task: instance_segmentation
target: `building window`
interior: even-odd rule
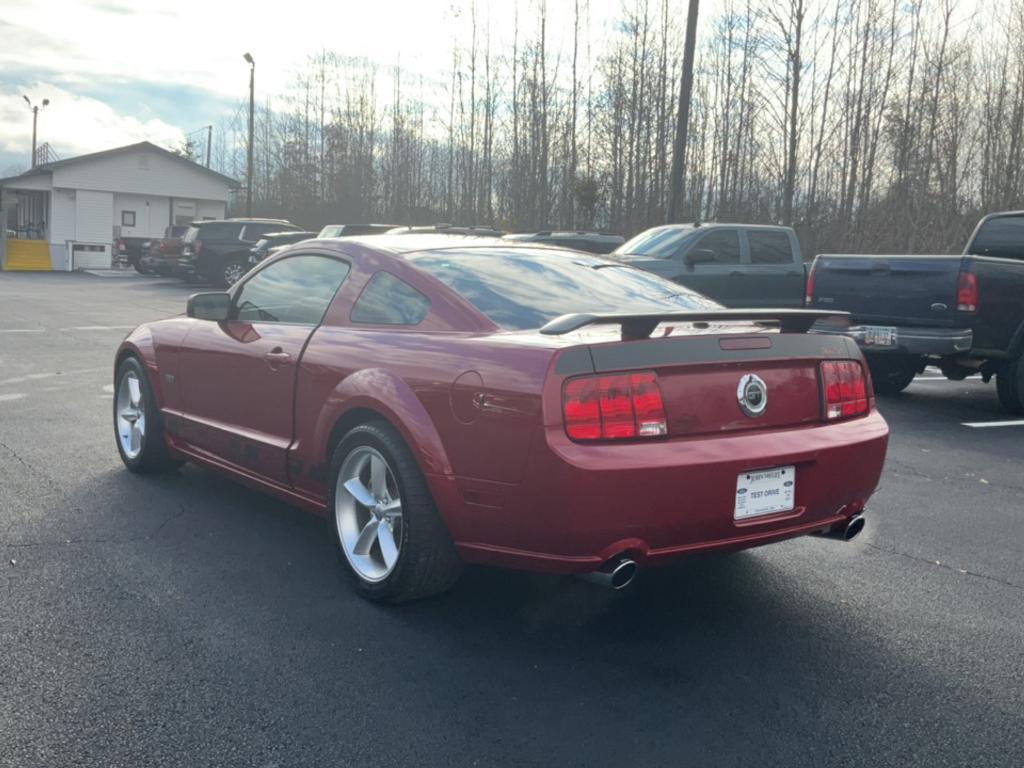
[[[121,225],[125,227],[136,227],[136,215],[134,211],[130,211],[124,210],[121,215]]]

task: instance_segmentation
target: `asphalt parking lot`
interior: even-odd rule
[[[323,521],[192,466],[159,478],[129,475],[118,459],[110,424],[113,351],[132,325],[183,311],[190,287],[168,279],[0,273],[0,766],[28,766],[610,765],[761,766],[1021,766],[1024,751],[1024,425],[978,428],[963,424],[1001,420],[993,384],[946,381],[930,374],[880,406],[893,430],[887,469],[863,535],[850,544],[806,538],[729,556],[696,558],[671,569],[645,572],[627,592],[616,593],[576,580],[476,569],[446,597],[398,608],[377,607],[358,599],[342,578]]]

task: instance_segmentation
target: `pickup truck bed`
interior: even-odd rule
[[[851,312],[851,326],[844,331],[859,343],[871,366],[876,388],[882,394],[900,392],[927,365],[937,365],[952,380],[979,373],[987,381],[996,374],[1003,408],[1015,413],[1024,412],[1024,364],[1020,363],[1024,338],[1024,214],[996,214],[982,220],[963,255],[819,255],[814,261],[808,283],[807,307],[818,309],[831,309]],[[1017,217],[1020,223],[1019,255],[1008,246],[1007,235],[1013,238],[1017,221],[1008,226],[1006,219]]]

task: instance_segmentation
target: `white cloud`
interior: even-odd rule
[[[52,103],[40,111],[38,121],[38,143],[48,142],[62,158],[147,140],[172,149],[183,141],[183,130],[158,119],[143,120],[119,114],[107,104],[95,99],[78,95],[47,82],[33,82],[24,91],[37,104],[47,97]],[[26,165],[29,160],[32,126],[32,114],[20,93],[0,93],[0,153],[24,153]]]

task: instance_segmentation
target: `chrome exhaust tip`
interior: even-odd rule
[[[835,539],[845,541],[850,541],[861,533],[865,525],[865,517],[861,514],[856,514],[844,524],[841,523],[830,529],[816,532],[813,534],[821,537]]]
[[[580,574],[580,578],[616,590],[622,590],[629,586],[637,574],[638,566],[631,558],[621,556],[611,559],[596,571],[584,574]]]

